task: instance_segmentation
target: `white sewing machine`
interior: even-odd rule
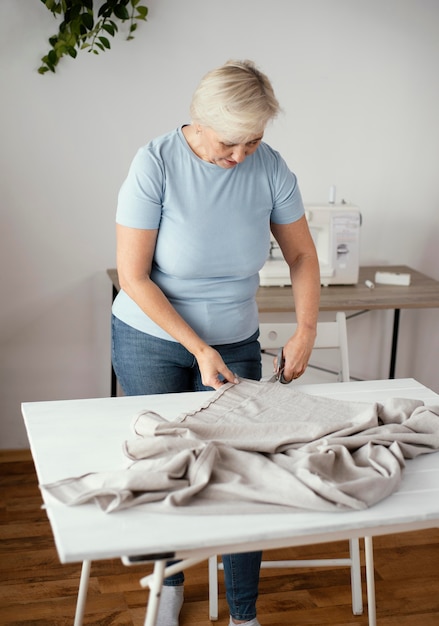
[[[354,284],[358,283],[361,215],[359,209],[353,205],[329,203],[318,205],[305,205],[305,213],[317,251],[319,260],[321,285],[327,286],[337,284]],[[272,236],[269,257],[260,272],[260,286],[283,286],[291,284],[289,269],[276,242]]]

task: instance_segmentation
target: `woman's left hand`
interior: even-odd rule
[[[299,331],[299,328],[292,337],[288,341],[283,348],[284,365],[283,374],[283,379],[287,382],[300,377],[305,371],[309,361],[314,344],[316,333],[314,330]]]

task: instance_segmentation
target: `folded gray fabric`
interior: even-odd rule
[[[425,407],[422,401],[394,398],[384,403],[357,403],[312,396],[296,391],[293,387],[265,382],[242,380],[236,385],[226,384],[201,407],[170,422],[153,412],[145,410],[134,421],[134,436],[123,443],[125,453],[132,463],[129,468],[65,479],[42,487],[67,505],[74,505],[93,500],[106,512],[148,503],[150,510],[182,512],[195,509],[215,513],[221,505],[233,514],[243,506],[258,505],[327,511],[367,508],[390,494],[398,488],[406,459],[439,450],[439,407]]]

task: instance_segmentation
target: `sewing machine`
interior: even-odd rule
[[[344,203],[338,204],[330,203],[318,205],[305,205],[305,213],[317,251],[319,260],[321,285],[325,286],[332,285],[354,284],[358,283],[361,215],[359,209],[353,205]],[[289,269],[278,245],[272,236],[269,257],[260,272],[260,286],[283,286],[291,284]]]

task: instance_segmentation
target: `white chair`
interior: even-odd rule
[[[350,539],[349,544],[349,558],[339,559],[262,561],[261,568],[285,568],[342,566],[350,567],[351,576],[352,610],[354,615],[359,615],[363,613],[360,555],[359,539]],[[337,312],[335,321],[318,323],[316,340],[313,349],[322,349],[337,348],[339,352],[339,373],[338,380],[345,382],[350,381],[346,320],[345,313]],[[260,340],[261,350],[276,350],[284,345],[294,332],[296,325],[291,323],[260,323]],[[211,621],[218,620],[218,571],[223,569],[222,563],[218,562],[217,556],[209,558],[209,611]]]
[[[314,346],[314,350],[321,349],[337,349],[339,358],[338,371],[338,381],[347,383],[350,379],[346,317],[344,312],[337,312],[335,321],[321,322],[318,323],[316,340]],[[297,324],[289,323],[276,323],[261,323],[259,340],[262,352],[276,354],[280,347],[284,346],[295,330]],[[270,367],[273,360],[271,357],[270,362]]]

